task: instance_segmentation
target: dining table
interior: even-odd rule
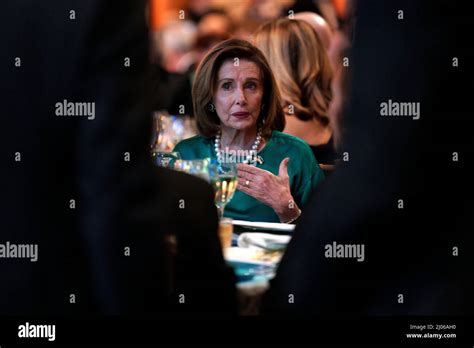
[[[253,316],[260,315],[263,296],[270,289],[270,281],[276,274],[279,262],[290,239],[295,226],[291,224],[284,224],[240,221],[235,220],[231,247],[224,249],[224,256],[228,265],[232,267],[237,278],[236,284],[239,315],[246,316]],[[260,255],[273,255],[268,259],[257,257]]]

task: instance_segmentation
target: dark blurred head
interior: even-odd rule
[[[195,48],[195,56],[197,65],[198,65],[207,52],[214,46],[230,38],[234,30],[234,25],[231,18],[223,11],[213,10],[212,11],[203,16],[198,25],[197,30],[197,38]]]
[[[230,36],[234,30],[234,25],[231,18],[223,11],[213,10],[202,17],[198,24],[197,31],[198,29],[198,35],[203,36],[208,36],[212,35],[221,36]]]

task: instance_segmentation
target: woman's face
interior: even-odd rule
[[[261,109],[263,93],[263,87],[262,74],[258,66],[253,62],[246,60],[239,60],[238,65],[234,64],[234,60],[228,60],[223,63],[218,72],[216,92],[213,99],[217,114],[221,121],[221,125],[239,130],[243,130],[252,128],[256,125]]]

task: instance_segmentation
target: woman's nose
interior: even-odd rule
[[[236,103],[241,104],[246,103],[246,97],[243,88],[237,88],[236,91],[236,95],[235,97]]]

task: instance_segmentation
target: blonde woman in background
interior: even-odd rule
[[[286,125],[283,131],[306,141],[311,147],[319,163],[333,163],[336,156],[333,143],[333,133],[328,116],[329,105],[332,99],[331,84],[333,73],[326,49],[317,34],[309,24],[301,20],[285,19],[279,19],[263,24],[256,32],[254,38],[255,45],[263,51],[275,75],[281,96],[286,118]]]

